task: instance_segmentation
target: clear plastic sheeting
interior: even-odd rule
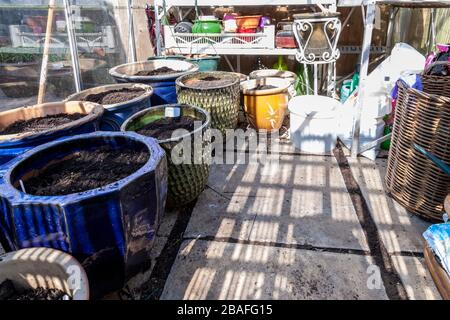
[[[37,103],[43,53],[47,27],[50,0],[0,0],[0,111]],[[116,65],[126,62],[128,46],[123,36],[127,34],[128,24],[124,22],[127,16],[127,2],[123,0],[108,0],[104,1],[96,0],[69,0],[71,11],[70,15],[74,29],[81,80],[81,88],[84,89],[114,82],[108,73],[108,69]],[[50,38],[47,74],[45,89],[44,102],[57,101],[63,100],[68,96],[76,91],[67,24],[63,0],[55,0],[53,8],[53,19]]]

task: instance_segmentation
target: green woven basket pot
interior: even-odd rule
[[[193,131],[173,138],[158,141],[161,147],[165,150],[168,163],[168,192],[166,206],[169,209],[178,208],[196,199],[203,190],[207,182],[209,176],[210,166],[207,155],[208,148],[210,144],[210,140],[207,131],[210,126],[210,114],[204,109],[189,105],[177,104],[168,104],[147,108],[135,114],[125,121],[121,127],[121,131],[137,131],[146,125],[159,119],[166,117],[167,114],[179,113],[179,116],[188,116],[202,123],[195,127]],[[189,164],[184,161],[180,164],[172,159],[172,153],[175,147],[177,157],[183,157],[183,148],[179,148],[181,141],[191,141],[191,152],[186,154]],[[199,138],[202,136],[201,145],[201,152],[195,152],[194,143],[194,137]]]
[[[240,80],[236,73],[216,71],[210,72],[196,72],[177,78],[176,82],[177,98],[178,103],[194,105],[202,108],[208,111],[211,116],[211,127],[221,130],[222,134],[225,135],[225,129],[234,129],[237,124],[240,101]]]

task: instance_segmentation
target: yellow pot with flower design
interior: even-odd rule
[[[289,80],[278,78],[266,77],[268,78],[260,78],[246,81],[241,83],[241,89],[243,94],[244,108],[248,122],[256,129],[261,130],[279,130],[281,127],[286,113],[289,97],[288,89],[291,84]]]

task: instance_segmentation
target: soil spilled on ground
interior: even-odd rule
[[[109,105],[129,101],[144,94],[145,90],[138,88],[122,88],[124,89],[111,90],[103,92],[90,94],[81,100],[83,101],[87,101],[105,105]]]
[[[0,300],[19,300],[34,301],[51,300],[72,300],[72,297],[66,293],[58,289],[48,289],[40,287],[33,289],[29,289],[24,291],[20,291],[15,288],[11,280],[6,280],[0,284]]]
[[[181,72],[176,70],[175,70],[165,66],[152,70],[145,70],[139,71],[133,75],[138,76],[148,76],[163,75],[168,74]]]
[[[142,135],[153,137],[159,140],[163,140],[172,138],[173,132],[178,129],[184,129],[190,132],[194,129],[194,119],[190,117],[181,116],[179,117],[172,117],[162,118],[148,124],[136,131],[138,133]]]
[[[24,182],[24,186],[27,193],[40,196],[57,195],[63,195],[86,191],[104,186],[113,183],[130,175],[142,167],[149,160],[149,153],[146,151],[139,151],[128,149],[115,150],[110,147],[105,146],[94,150],[85,150],[75,153],[69,158],[50,165],[37,175]]]
[[[87,115],[79,113],[75,113],[71,114],[59,113],[61,114],[49,115],[43,117],[39,117],[27,120],[20,120],[16,121],[0,131],[0,135],[16,134],[20,133],[31,132],[38,132],[47,130],[61,125],[66,124],[79,119]]]
[[[276,86],[270,85],[258,85],[258,86],[253,89],[256,90],[266,90],[278,88]]]
[[[212,76],[207,76],[203,78],[199,78],[187,79],[183,84],[189,87],[201,89],[205,89],[217,87],[224,87],[230,85],[235,82],[235,80],[231,78],[220,78]]]

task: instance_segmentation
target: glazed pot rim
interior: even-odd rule
[[[169,59],[155,59],[153,60],[147,60],[122,64],[114,67],[109,70],[109,74],[113,77],[131,82],[150,81],[152,80],[159,81],[175,79],[182,76],[198,71],[199,67],[195,64],[191,62],[185,60]],[[186,63],[190,65],[188,69],[186,70],[173,73],[160,75],[144,76],[128,75],[124,73],[121,73],[117,70],[120,68],[141,64],[149,64],[157,62],[163,63],[173,61],[180,63]]]
[[[52,134],[58,131],[62,131],[66,129],[78,127],[88,122],[92,121],[101,117],[104,113],[104,109],[102,105],[96,103],[84,101],[64,101],[60,102],[51,102],[22,107],[0,112],[0,118],[4,114],[10,112],[14,112],[18,111],[42,106],[47,106],[58,105],[62,103],[74,103],[78,102],[84,105],[93,106],[89,113],[85,114],[82,118],[58,126],[53,128],[36,132],[31,132],[33,131],[4,135],[0,135],[0,144],[27,138],[27,139],[36,138],[46,135]]]
[[[202,108],[193,105],[187,104],[180,104],[174,103],[176,104],[167,104],[155,106],[150,107],[142,110],[134,114],[126,120],[121,126],[121,132],[136,132],[134,131],[128,131],[127,127],[130,123],[148,112],[153,110],[164,109],[168,107],[172,107],[189,108],[194,109],[198,111],[206,116],[206,120],[202,124],[201,126],[186,134],[179,136],[175,138],[172,138],[161,140],[154,138],[159,144],[171,143],[172,142],[177,142],[185,138],[195,134],[201,132],[205,129],[210,125],[211,119],[210,113],[206,110]]]
[[[215,71],[197,71],[192,73],[191,73],[181,76],[176,79],[176,85],[182,88],[183,88],[202,91],[206,91],[231,87],[235,85],[240,83],[240,79],[238,75],[237,74],[233,72]],[[229,84],[217,86],[213,86],[205,88],[201,88],[187,85],[184,82],[186,77],[190,77],[195,78],[196,76],[203,75],[207,76],[209,75],[213,76],[215,75],[219,76],[224,74],[229,75],[235,77],[234,81],[229,83]]]
[[[131,181],[145,173],[150,172],[156,169],[159,163],[159,159],[165,157],[165,152],[159,145],[156,139],[148,137],[132,132],[113,132],[99,131],[96,132],[67,137],[40,145],[14,158],[0,167],[0,188],[2,191],[2,196],[12,203],[17,204],[25,203],[27,204],[43,202],[61,206],[91,198],[93,196],[100,196],[109,194],[118,190],[129,184]],[[54,148],[59,145],[70,143],[77,140],[83,140],[107,138],[116,138],[123,137],[127,139],[132,139],[145,145],[149,153],[149,158],[143,166],[131,174],[124,178],[94,189],[63,195],[48,195],[42,196],[25,193],[15,187],[11,182],[11,175],[16,168],[29,158],[50,148]]]
[[[77,267],[80,274],[79,274],[82,286],[78,289],[72,289],[72,300],[89,300],[90,293],[89,286],[89,281],[85,269],[78,260],[68,253],[54,248],[46,247],[31,247],[29,248],[25,248],[0,254],[0,266],[4,263],[17,263],[21,262],[26,263],[28,258],[39,261],[39,263],[46,264],[46,263],[57,264],[60,268],[65,270],[67,272],[68,267]],[[69,278],[69,274],[67,274],[67,278]]]
[[[241,83],[241,90],[244,95],[256,95],[254,96],[263,95],[269,95],[278,94],[282,93],[287,92],[288,88],[292,85],[292,82],[287,79],[270,77],[262,77],[260,78],[252,79],[245,81]],[[255,90],[254,88],[258,85],[260,80],[266,80],[280,82],[284,82],[284,84],[271,89]],[[272,83],[268,83],[268,85],[276,85]],[[249,86],[251,88],[245,88]]]
[[[101,104],[104,108],[110,110],[122,106],[126,104],[130,104],[138,102],[152,96],[154,92],[154,90],[150,85],[138,83],[119,83],[115,84],[111,84],[90,88],[71,95],[67,97],[64,101],[78,101],[79,97],[84,95],[86,96],[91,93],[95,93],[97,92],[91,92],[96,89],[100,91],[96,93],[104,92],[111,90],[119,89],[124,88],[140,88],[146,91],[139,96],[138,96],[130,100],[113,104]]]

